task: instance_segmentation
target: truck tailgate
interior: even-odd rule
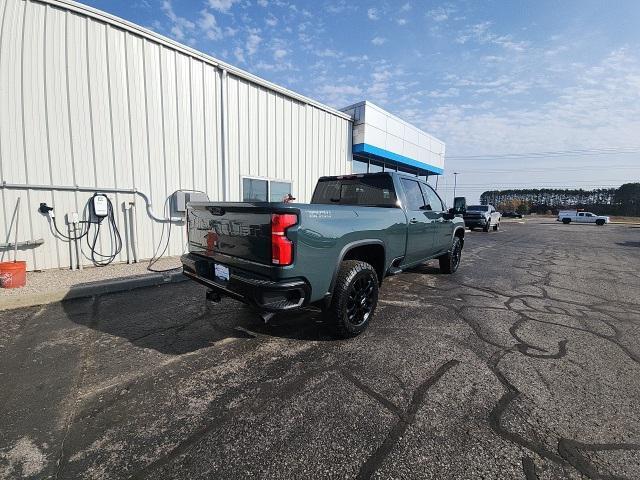
[[[266,207],[244,204],[220,203],[195,203],[188,206],[188,239],[190,252],[210,257],[217,253],[223,254],[267,265],[271,263],[272,254],[271,247],[271,210]]]

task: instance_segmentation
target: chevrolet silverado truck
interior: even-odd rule
[[[475,228],[482,228],[484,232],[489,232],[490,228],[496,231],[499,229],[501,218],[501,214],[491,205],[470,205],[466,207],[466,211],[463,216],[466,226],[472,230]]]
[[[189,203],[187,211],[188,254],[181,256],[184,275],[210,288],[206,297],[217,302],[222,295],[253,305],[267,321],[275,312],[291,310],[310,305],[317,306],[324,311],[338,336],[349,337],[360,333],[368,326],[377,306],[379,287],[386,276],[393,275],[432,259],[438,259],[440,268],[445,273],[454,273],[459,266],[464,242],[464,222],[454,209],[447,210],[437,193],[425,182],[410,176],[393,172],[323,177],[319,179],[310,204],[282,203],[231,203],[201,202]]]
[[[560,221],[564,224],[568,224],[572,222],[579,223],[594,223],[599,226],[601,226],[610,223],[610,216],[602,216],[589,212],[580,211],[574,210],[569,210],[567,211],[560,211],[557,218],[557,221]]]

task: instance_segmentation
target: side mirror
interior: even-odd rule
[[[454,200],[454,205],[452,209],[449,211],[453,211],[454,214],[459,215],[464,214],[466,211],[466,197],[455,197]]]
[[[455,218],[456,214],[455,210],[456,209],[452,208],[447,212],[443,213],[443,219],[446,220],[452,220]]]

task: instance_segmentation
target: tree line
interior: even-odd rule
[[[483,205],[489,204],[494,205],[499,211],[516,211],[520,213],[551,213],[556,214],[559,210],[570,209],[584,209],[597,214],[605,214],[627,216],[640,216],[640,183],[628,183],[616,188],[609,188],[589,190],[577,189],[515,189],[486,191],[481,194],[480,201]]]

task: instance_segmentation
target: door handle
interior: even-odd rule
[[[419,221],[415,218],[411,218],[413,219],[410,219],[409,223],[411,224],[415,224]]]

